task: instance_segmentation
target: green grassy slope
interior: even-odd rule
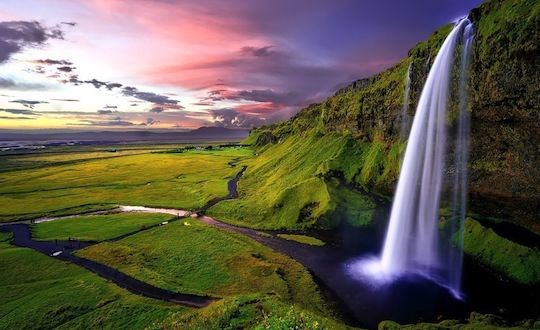
[[[136,231],[140,229],[173,219],[174,217],[170,215],[139,213],[118,213],[114,214],[86,216],[62,219],[33,225],[31,229],[33,238],[39,240],[67,240],[71,238],[83,241],[101,241],[113,238]]]
[[[467,320],[445,320],[438,323],[424,323],[401,325],[392,321],[384,321],[379,324],[378,329],[381,330],[461,330],[487,330],[510,329],[514,330],[537,329],[540,327],[540,320],[527,320],[519,322],[511,322],[504,320],[498,316],[490,314],[483,314],[472,312]]]
[[[185,329],[208,330],[237,329],[254,329],[258,330],[269,329],[284,329],[320,330],[333,329],[337,330],[346,329],[356,329],[336,320],[292,304],[284,302],[274,297],[265,295],[250,295],[223,299],[202,310],[189,313],[178,313],[166,319],[155,327],[155,329]]]
[[[330,228],[336,226],[343,215],[352,223],[360,225],[369,223],[374,205],[365,195],[351,192],[334,178],[338,172],[343,175],[343,180],[350,183],[363,183],[368,181],[356,172],[361,163],[368,164],[365,170],[381,171],[379,178],[384,181],[384,166],[371,158],[378,157],[386,159],[386,150],[378,154],[370,153],[373,144],[357,142],[348,135],[331,134],[319,136],[311,130],[302,135],[287,137],[277,144],[268,145],[258,151],[258,155],[242,162],[248,168],[239,183],[240,198],[222,202],[211,208],[208,213],[222,220],[245,226],[274,229],[283,228],[302,228],[311,227]]]
[[[526,284],[535,284],[540,283],[540,251],[536,248],[524,246],[502,237],[492,229],[484,227],[477,221],[471,218],[467,218],[464,227],[464,239],[463,248],[466,253],[472,256],[480,262],[505,274],[518,282]]]

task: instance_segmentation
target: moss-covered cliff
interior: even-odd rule
[[[452,26],[448,25],[436,31],[433,35],[410,50],[407,57],[393,67],[372,77],[356,81],[323,102],[311,105],[286,122],[253,130],[249,139],[258,147],[258,169],[247,169],[245,193],[242,197],[247,202],[253,194],[261,196],[271,185],[277,195],[288,189],[307,189],[312,192],[310,196],[267,199],[262,207],[274,209],[290,208],[286,214],[275,217],[271,211],[253,223],[247,220],[244,213],[240,210],[235,220],[256,226],[273,227],[279,221],[279,227],[295,227],[309,211],[309,221],[303,225],[330,224],[328,219],[339,207],[337,194],[326,179],[330,176],[342,176],[346,182],[379,194],[391,196],[399,172],[399,163],[405,142],[399,139],[400,118],[407,68],[411,65],[411,87],[409,113],[413,115],[427,74],[439,48]],[[492,0],[473,10],[469,16],[475,25],[476,31],[471,61],[470,92],[470,109],[472,117],[470,172],[470,190],[471,210],[478,214],[506,218],[540,233],[540,222],[537,218],[540,198],[540,2],[532,0]],[[312,157],[290,162],[292,155],[299,152]],[[455,90],[452,94],[450,121],[456,108]],[[268,173],[282,173],[287,180],[273,187],[280,176]],[[306,188],[308,179],[318,183]],[[301,170],[303,175],[293,175]],[[310,172],[303,168],[308,165]]]

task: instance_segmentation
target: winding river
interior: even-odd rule
[[[214,227],[242,234],[292,258],[304,265],[310,271],[329,299],[335,302],[343,317],[349,324],[373,328],[382,320],[391,319],[401,323],[409,323],[454,318],[462,319],[468,317],[471,311],[501,315],[510,321],[540,315],[540,306],[537,298],[540,294],[540,288],[520,285],[507,280],[492,270],[483,268],[471,259],[465,258],[463,281],[465,300],[457,300],[447,291],[426,278],[410,276],[399,279],[386,287],[378,287],[353,276],[347,267],[357,259],[380,251],[383,232],[387,222],[389,207],[388,203],[378,202],[374,222],[377,226],[373,228],[354,228],[344,223],[334,231],[296,231],[290,233],[311,235],[327,242],[325,246],[311,246],[280,238],[276,235],[285,231],[262,231],[230,225],[203,214],[207,209],[221,201],[238,197],[237,183],[245,171],[245,167],[228,182],[228,196],[213,199],[194,213],[184,210],[122,205],[115,209],[104,212],[95,212],[89,214],[101,214],[109,212],[141,212],[171,214],[179,216],[176,220],[189,216]],[[12,245],[31,248],[42,253],[79,265],[131,292],[148,297],[194,307],[204,307],[217,298],[178,293],[162,289],[136,279],[105,265],[73,255],[73,251],[96,243],[74,241],[62,242],[32,240],[29,224],[78,216],[70,216],[39,218],[34,220],[0,225],[0,230],[14,233]],[[137,231],[112,239],[117,240],[137,233]]]

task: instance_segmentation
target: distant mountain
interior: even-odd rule
[[[0,141],[4,142],[15,141],[48,142],[49,141],[98,142],[193,142],[205,140],[208,141],[239,141],[243,139],[247,136],[249,131],[245,129],[231,129],[220,127],[201,127],[191,131],[93,131],[79,132],[75,131],[69,132],[45,132],[37,130],[33,131],[17,132],[12,130],[0,131]]]

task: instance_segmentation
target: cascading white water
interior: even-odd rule
[[[441,199],[447,140],[447,117],[448,99],[456,46],[463,40],[463,57],[461,62],[460,111],[456,157],[456,163],[459,168],[454,180],[454,205],[460,207],[457,226],[461,226],[465,212],[466,190],[466,167],[468,148],[468,118],[466,106],[466,90],[465,86],[469,52],[472,41],[472,23],[466,18],[456,24],[442,45],[435,59],[422,91],[412,125],[394,199],[382,253],[379,260],[364,262],[360,267],[367,273],[376,279],[391,278],[404,273],[414,273],[426,276],[449,288],[455,295],[459,297],[459,281],[461,274],[461,250],[458,257],[454,252],[440,251],[441,246],[456,250],[448,243],[451,237],[445,237],[447,244],[439,243],[439,210]],[[451,275],[457,267],[459,261],[459,274]]]
[[[395,273],[409,270],[420,271],[439,267],[438,256],[437,235],[438,213],[440,199],[446,140],[446,115],[450,80],[455,48],[464,28],[471,23],[465,18],[457,24],[447,37],[440,50],[430,71],[422,92],[413,122],[394,200],[388,229],[382,254],[381,263],[383,271]]]
[[[472,46],[474,35],[474,29],[472,24],[468,24],[464,29],[463,38],[463,48],[461,57],[459,91],[459,111],[455,145],[454,176],[452,188],[452,214],[447,232],[447,242],[451,245],[455,244],[459,246],[463,245],[463,224],[465,219],[467,206],[468,178],[468,171],[467,167],[469,152],[470,118],[468,107],[468,99],[467,84],[469,76],[469,71],[470,51]],[[447,250],[449,251],[448,258],[448,286],[458,293],[461,287],[461,277],[463,254],[459,249],[449,246]]]
[[[408,113],[409,102],[410,98],[410,78],[412,62],[408,66],[406,77],[403,104],[400,116],[400,139],[406,139],[409,134],[410,126],[410,117]]]

